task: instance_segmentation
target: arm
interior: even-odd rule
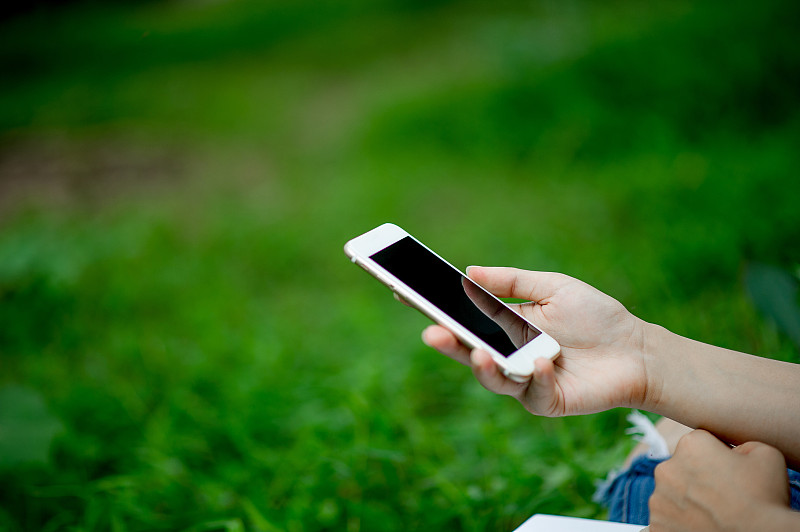
[[[499,297],[515,297],[531,301],[517,306],[516,310],[556,339],[562,347],[561,356],[554,361],[538,359],[533,381],[523,384],[515,383],[501,375],[488,353],[477,350],[471,353],[444,328],[432,325],[423,334],[424,341],[441,352],[472,367],[477,379],[489,390],[516,398],[533,414],[552,416],[586,414],[618,407],[635,407],[661,414],[694,428],[702,427],[731,443],[758,440],[777,447],[793,465],[800,464],[800,366],[770,360],[731,351],[683,338],[633,316],[617,301],[581,281],[556,273],[531,272],[510,268],[473,268],[468,271],[471,278]]]
[[[647,391],[641,408],[658,413],[694,428],[702,428],[733,444],[756,440],[769,444],[782,451],[791,465],[800,465],[800,365],[787,363],[736,352],[687,339],[652,324],[647,324],[643,354],[648,376]]]

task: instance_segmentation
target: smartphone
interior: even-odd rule
[[[533,373],[535,359],[542,357],[553,359],[559,355],[560,347],[554,339],[523,318],[502,301],[471,280],[456,268],[398,226],[386,223],[347,242],[344,247],[345,253],[349,258],[435,322],[449,329],[463,343],[471,348],[480,348],[488,352],[504,374],[515,382],[527,382]]]

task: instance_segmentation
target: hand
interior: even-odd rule
[[[531,412],[538,415],[557,416],[592,413],[620,406],[640,406],[645,399],[647,382],[642,358],[644,323],[630,313],[617,301],[579,280],[557,273],[533,272],[511,268],[472,267],[467,271],[470,278],[497,296],[525,299],[531,302],[511,306],[519,313],[555,339],[561,347],[561,355],[554,361],[538,358],[532,381],[521,385],[503,376],[489,354],[481,350],[470,351],[442,326],[430,326],[423,333],[423,341],[449,357],[472,367],[476,377],[483,386],[495,393],[514,396]]]
[[[784,456],[776,449],[763,443],[749,442],[732,449],[705,430],[695,430],[681,439],[672,458],[658,465],[655,471],[655,490],[649,502],[650,514],[650,532],[684,531],[714,531],[797,530],[798,521],[794,519],[789,507],[789,489]]]

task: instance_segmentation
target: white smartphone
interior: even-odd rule
[[[475,283],[453,266],[398,226],[387,223],[347,242],[344,249],[347,256],[409,303],[434,321],[450,330],[468,347],[483,349],[489,353],[505,375],[516,382],[527,382],[533,373],[535,359],[542,357],[553,359],[559,355],[560,347],[554,339],[523,318],[502,301]]]

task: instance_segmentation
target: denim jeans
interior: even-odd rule
[[[610,511],[609,520],[618,522],[647,525],[649,521],[649,512],[648,501],[655,487],[654,474],[655,467],[667,458],[655,459],[644,455],[635,459],[629,468],[621,472],[610,475],[608,480],[599,488],[596,496]],[[794,510],[800,510],[800,473],[789,468],[788,473],[789,478],[791,506]]]

